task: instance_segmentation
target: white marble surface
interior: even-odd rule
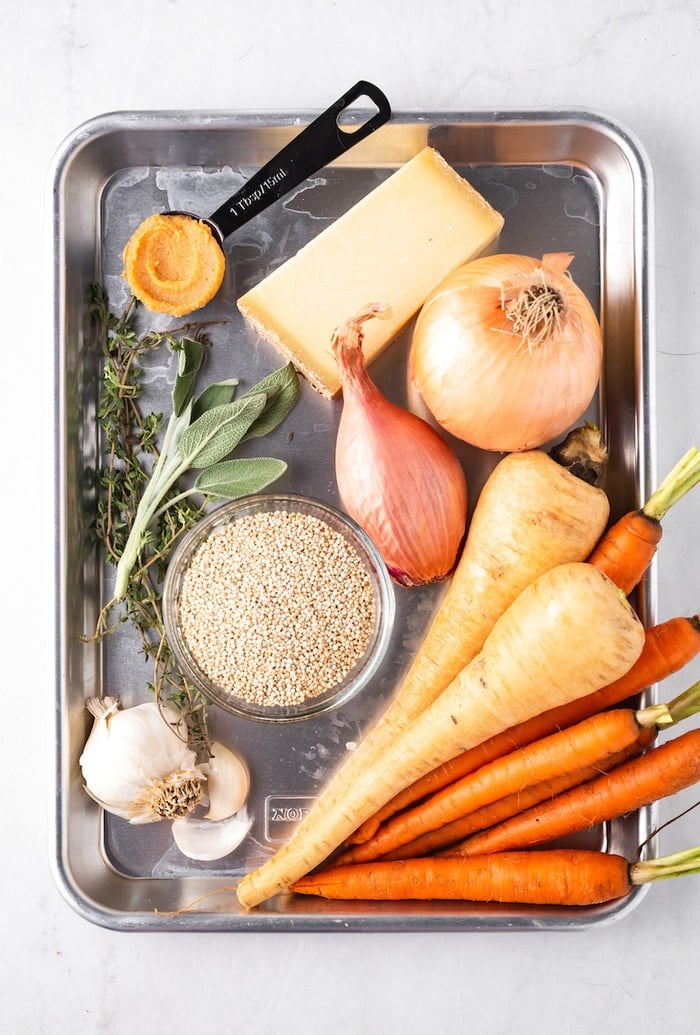
[[[411,0],[300,0],[295,4],[200,0],[122,0],[115,5],[85,0],[0,1],[2,164],[0,174],[0,279],[2,291],[3,601],[2,613],[3,703],[0,725],[4,810],[0,857],[0,1028],[9,1033],[83,1032],[101,1035],[197,1031],[267,1033],[283,1026],[310,1033],[535,1032],[689,1032],[698,1016],[697,933],[700,916],[700,877],[657,887],[627,919],[606,929],[571,934],[231,935],[116,934],[87,924],[60,897],[50,876],[47,845],[51,803],[48,764],[53,698],[51,341],[45,181],[52,154],[74,126],[100,112],[143,108],[317,108],[359,76],[382,84],[396,109],[591,108],[627,124],[644,144],[655,172],[659,465],[664,470],[700,433],[697,398],[700,387],[700,125],[700,11],[695,0],[591,0],[573,5],[521,0],[442,0],[432,5]],[[700,610],[698,563],[700,497],[693,498],[668,520],[659,588],[659,617]],[[695,812],[663,834],[664,849],[700,843],[700,813]]]

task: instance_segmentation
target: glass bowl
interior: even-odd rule
[[[227,711],[241,717],[265,721],[298,720],[316,716],[351,700],[375,674],[389,645],[395,611],[394,589],[381,556],[365,532],[349,517],[329,504],[299,495],[262,493],[232,501],[216,508],[181,538],[169,563],[163,587],[163,618],[169,645],[183,674],[211,700]],[[356,612],[363,632],[358,642],[352,643],[352,629],[331,610],[333,592],[346,599],[348,580],[326,575],[327,554],[316,560],[317,549],[304,539],[307,527],[323,542],[328,541],[352,567],[368,609]],[[233,524],[258,515],[285,512],[293,517],[257,523],[258,528],[267,524],[274,566],[261,548],[239,544],[238,557],[244,548],[256,556],[236,574],[231,548],[213,537],[241,536],[241,527],[230,529]],[[331,659],[323,675],[311,688],[296,686],[293,695],[281,689],[285,679],[270,676],[271,667],[291,666],[290,680],[304,678]],[[271,536],[275,522],[303,523],[303,536],[286,545],[290,555],[277,555],[279,535]],[[248,652],[236,655],[246,643],[251,654],[250,685],[261,679],[265,685],[244,694],[231,683],[247,680]],[[275,604],[266,595],[262,608],[257,589],[266,584],[287,598]],[[291,590],[285,585],[274,588],[274,580],[287,563],[292,564]],[[315,594],[300,590],[297,584],[318,587]],[[296,574],[311,565],[308,582]],[[223,669],[231,673],[230,682],[220,676]],[[224,549],[227,555],[221,568],[218,559]],[[306,650],[307,665],[303,663],[301,640]],[[249,571],[262,572],[249,578]]]

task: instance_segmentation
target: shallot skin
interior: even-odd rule
[[[392,578],[403,587],[417,586],[447,578],[454,568],[465,532],[468,502],[467,482],[461,464],[452,449],[426,421],[386,399],[367,374],[361,349],[361,322],[378,312],[370,306],[336,333],[334,347],[343,387],[343,407],[337,435],[335,458],[336,479],[343,506],[376,544]]]

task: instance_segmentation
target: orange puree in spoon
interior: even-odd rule
[[[143,221],[130,238],[123,253],[124,275],[134,295],[151,311],[165,313],[178,317],[188,314],[204,306],[214,297],[222,283],[225,269],[225,258],[221,247],[206,222],[183,214],[154,214]]]

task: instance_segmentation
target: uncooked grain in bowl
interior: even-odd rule
[[[227,693],[259,706],[289,706],[326,693],[344,679],[363,656],[371,640],[375,621],[375,602],[371,578],[355,549],[342,535],[322,520],[301,512],[280,510],[251,514],[220,528],[198,547],[182,579],[179,603],[179,617],[183,635],[195,660],[209,679]]]

